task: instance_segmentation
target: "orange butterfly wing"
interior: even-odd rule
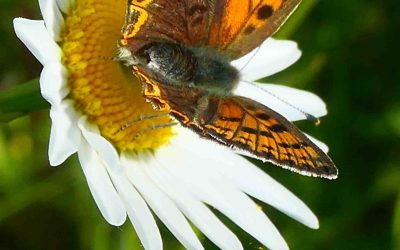
[[[213,47],[234,59],[243,56],[258,46],[267,38],[273,35],[282,25],[296,8],[300,4],[301,0],[250,0],[246,1],[240,0],[226,0],[224,1],[217,1],[216,12],[210,29],[209,42],[209,46]]]
[[[221,96],[210,96],[208,100],[208,106],[202,113],[198,119],[198,125],[209,138],[214,138],[226,145],[235,148],[245,151],[264,161],[269,161],[288,169],[306,175],[319,176],[332,179],[337,177],[337,170],[331,159],[298,129],[294,125],[281,115],[265,106],[257,102],[247,98],[239,96],[219,97]]]
[[[267,38],[274,34],[295,9],[302,0],[176,0],[129,0],[128,4],[125,24],[122,30],[123,38],[120,43],[134,52],[151,42],[169,42],[183,44],[189,47],[207,47],[212,48],[233,59],[239,58],[258,46]]]
[[[144,96],[153,104],[155,109],[170,112],[182,125],[190,128],[201,136],[220,143],[226,146],[238,149],[251,154],[262,160],[271,162],[304,175],[318,176],[333,179],[337,177],[337,170],[332,160],[297,128],[283,116],[256,101],[240,96],[210,96],[207,90],[183,86],[178,87],[164,84],[151,79],[134,66],[134,70],[144,84]]]

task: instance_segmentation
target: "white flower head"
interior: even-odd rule
[[[192,132],[179,127],[149,130],[138,136],[138,133],[149,126],[149,120],[138,121],[128,128],[116,133],[124,124],[141,115],[155,113],[141,95],[141,84],[122,64],[108,59],[117,52],[117,44],[124,19],[126,0],[57,0],[39,0],[43,20],[36,21],[19,18],[13,20],[16,34],[43,65],[40,81],[42,95],[51,105],[50,115],[52,120],[49,150],[50,165],[59,165],[74,153],[78,153],[80,163],[95,202],[107,222],[113,225],[122,225],[128,215],[145,249],[162,249],[162,239],[154,218],[153,212],[187,249],[204,249],[191,226],[189,221],[221,249],[244,249],[236,235],[218,219],[209,207],[215,208],[264,245],[271,249],[288,249],[286,242],[272,223],[251,197],[267,203],[310,228],[318,228],[318,220],[305,204],[285,188],[244,158],[236,154],[229,149],[200,138]],[[267,39],[254,55],[250,54],[234,62],[234,66],[241,70],[243,80],[235,91],[236,94],[254,99],[273,109],[292,121],[305,119],[304,113],[283,104],[281,100],[290,100],[292,105],[316,117],[326,115],[325,104],[316,96],[307,92],[271,84],[246,83],[279,72],[297,61],[301,54],[295,42]],[[322,149],[327,150],[325,145],[314,140]],[[162,117],[155,120],[161,123],[168,118]]]

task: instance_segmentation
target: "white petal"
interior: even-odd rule
[[[326,144],[311,136],[307,134],[305,134],[312,142],[320,148],[323,152],[328,153],[329,149],[329,148]]]
[[[115,172],[113,168],[109,168],[108,172],[121,198],[126,205],[126,209],[133,226],[143,245],[146,250],[162,250],[163,246],[162,243],[162,239],[159,230],[152,214],[146,203],[140,195],[132,185],[126,177],[124,173]],[[134,162],[130,162],[129,164],[134,164]]]
[[[157,162],[153,161],[149,162],[148,166],[144,169],[158,186],[162,190],[172,199],[179,208],[197,227],[201,231],[221,249],[232,250],[241,250],[243,248],[238,238],[213,214],[207,206],[186,191],[186,186],[181,183],[168,172],[168,166],[162,165],[163,159],[157,158]],[[161,164],[157,163],[161,161]]]
[[[285,86],[272,84],[262,84],[256,83],[252,84],[241,82],[235,90],[234,94],[247,97],[263,104],[282,115],[286,118],[291,121],[303,120],[307,118],[304,112],[310,114],[315,117],[320,117],[327,114],[326,105],[318,96],[310,92],[305,91]]]
[[[194,152],[186,154],[194,154],[201,151],[203,155],[208,155],[208,157],[213,158],[214,164],[210,163],[205,163],[202,165],[203,171],[208,172],[215,171],[219,172],[224,176],[232,181],[242,190],[252,196],[272,206],[307,226],[311,228],[319,228],[318,219],[312,212],[303,202],[284,187],[255,166],[242,157],[235,154],[228,149],[215,144],[203,139],[195,140],[192,132],[184,131],[179,131],[179,136],[175,139],[177,143],[186,142],[185,148]]]
[[[185,182],[186,188],[200,199],[209,204],[217,209],[243,229],[262,243],[271,249],[287,249],[286,243],[275,227],[262,211],[258,209],[254,202],[241,192],[235,188],[220,175],[216,173],[206,173],[197,170],[205,164],[212,164],[212,161],[202,161],[201,164],[193,164],[189,170],[185,171],[177,168],[172,171],[179,180]]]
[[[260,169],[253,165],[245,159],[237,155],[235,155],[230,157],[231,160],[225,164],[219,164],[217,171],[234,181],[239,188],[250,195],[270,205],[307,226],[315,229],[319,227],[318,219],[312,212],[303,202],[284,187],[262,171]]]
[[[74,107],[72,103],[68,101],[65,101],[58,105],[53,105],[50,110],[50,116],[52,121],[52,125],[51,129],[49,147],[49,157],[50,165],[55,166],[59,165],[67,159],[71,155],[77,151],[80,144],[81,136],[80,131],[77,126],[78,115],[75,111]]]
[[[100,134],[98,127],[94,124],[88,121],[87,117],[81,117],[78,123],[78,127],[82,130],[82,134],[90,145],[101,157],[103,161],[105,161],[107,165],[113,168],[117,171],[121,171],[119,163],[119,155],[117,151],[112,144],[103,137]]]
[[[62,12],[67,14],[71,12],[72,7],[76,5],[75,0],[57,0],[57,4],[59,8]]]
[[[47,30],[52,38],[56,41],[60,41],[60,35],[62,28],[64,25],[64,19],[58,6],[56,0],[39,0],[39,4],[41,11]]]
[[[17,36],[25,45],[39,61],[43,65],[49,62],[59,62],[61,57],[61,51],[57,44],[54,41],[47,31],[42,20],[38,21],[34,20],[30,20],[22,18],[15,18],[13,22],[15,31]]]
[[[133,162],[133,160],[122,160],[122,164],[126,169],[129,179],[140,192],[148,204],[161,220],[178,240],[188,249],[204,249],[187,221],[183,215],[170,199],[161,191],[143,171],[144,168],[148,167],[148,161],[138,160],[133,164],[128,162]]]
[[[40,87],[42,95],[49,103],[53,105],[59,103],[66,97],[69,92],[69,90],[66,85],[66,74],[67,70],[65,68],[61,63],[57,62],[53,62],[45,65],[41,73],[40,80]]]
[[[297,61],[301,57],[301,52],[298,48],[296,43],[292,41],[282,40],[276,40],[272,38],[268,38],[259,48],[257,48],[245,56],[237,60],[232,62],[232,65],[239,69],[241,72],[242,79],[249,81],[254,81],[274,74],[283,70],[287,68]]]
[[[179,145],[174,143],[172,147],[162,149],[156,154],[163,159],[163,164],[169,167],[170,172],[181,182],[185,184],[187,190],[200,199],[216,208],[242,228],[270,249],[288,249],[287,244],[275,227],[265,215],[255,204],[251,199],[234,187],[233,183],[228,180],[216,170],[211,172],[204,168],[205,164],[213,168],[218,168],[219,162],[215,161],[215,157],[218,155],[219,151],[211,150],[202,151],[198,148],[194,148],[190,149],[187,143]],[[195,140],[192,136],[189,140]],[[176,152],[173,151],[176,146]],[[179,151],[179,157],[176,156]]]
[[[118,226],[122,225],[126,219],[126,212],[125,208],[108,175],[103,162],[99,156],[84,139],[82,141],[78,153],[79,160],[87,181],[90,191],[100,211],[107,222],[113,225]]]

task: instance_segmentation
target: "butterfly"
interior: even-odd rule
[[[233,95],[232,91],[239,81],[239,72],[229,63],[255,49],[266,39],[275,33],[297,7],[302,0],[128,0],[126,17],[119,46],[121,57],[132,69],[134,73],[143,83],[143,94],[156,110],[167,112],[185,127],[189,128],[202,137],[211,140],[304,175],[324,177],[332,179],[337,177],[337,170],[331,159],[293,124],[281,115],[264,105],[246,97]]]

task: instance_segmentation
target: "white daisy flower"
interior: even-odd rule
[[[115,133],[128,122],[141,115],[156,113],[141,95],[141,83],[121,63],[106,59],[115,55],[126,8],[126,0],[38,0],[44,20],[29,20],[16,17],[14,24],[16,34],[43,65],[40,81],[42,95],[51,105],[50,113],[52,124],[49,147],[49,159],[51,166],[59,165],[74,153],[78,153],[80,164],[96,204],[107,222],[117,226],[123,224],[128,216],[146,250],[162,249],[162,239],[153,215],[157,216],[187,249],[204,249],[192,228],[190,222],[221,249],[243,249],[242,244],[231,230],[219,220],[210,208],[215,208],[264,245],[271,249],[288,249],[286,242],[273,224],[251,197],[266,203],[311,228],[318,228],[318,219],[304,203],[284,187],[248,161],[227,148],[202,139],[192,132],[180,127],[157,129],[135,136],[150,124],[148,120],[138,121],[122,131]],[[279,72],[294,63],[301,55],[295,42],[267,39],[255,55],[248,55],[232,63],[241,70],[243,80],[234,93],[252,98],[270,107],[292,121],[305,119],[304,114],[280,101],[289,99],[291,104],[306,112],[318,117],[326,114],[325,104],[316,96],[308,92],[271,84],[251,84],[245,83]],[[167,118],[157,118],[156,121],[162,123]],[[316,142],[323,149],[328,150],[322,143]],[[265,88],[266,92],[260,91],[258,87]]]

